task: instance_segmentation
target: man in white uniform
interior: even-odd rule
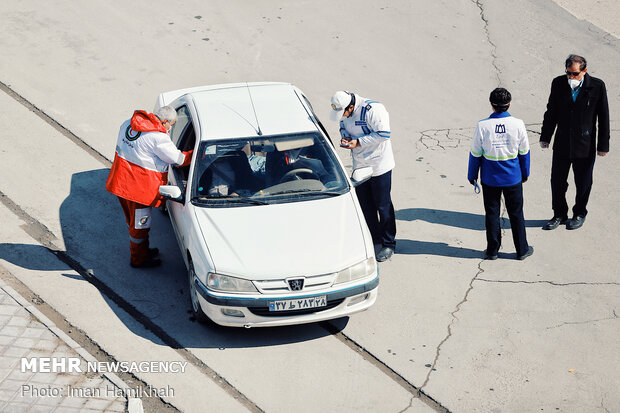
[[[390,136],[389,115],[383,104],[345,91],[337,91],[331,99],[332,112],[330,117],[335,121],[340,121],[341,147],[352,150],[353,170],[370,166],[373,170],[372,178],[356,188],[356,193],[370,231],[373,238],[373,243],[382,245],[382,249],[376,254],[377,261],[381,262],[390,258],[394,254],[396,229],[394,208],[391,199],[391,172],[395,165]]]

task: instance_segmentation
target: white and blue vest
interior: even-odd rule
[[[395,164],[390,137],[389,115],[383,104],[355,95],[356,99],[355,108],[351,116],[340,121],[341,136],[358,140],[359,146],[351,150],[354,170],[360,168],[369,166],[373,168],[373,176],[379,176],[393,169]]]
[[[525,178],[529,176],[530,166],[530,151],[527,133],[524,122],[520,119],[512,117],[508,112],[494,113],[488,118],[478,122],[473,138],[469,157],[468,180],[477,180],[479,169],[482,183],[489,186],[499,187],[512,186],[521,182]]]

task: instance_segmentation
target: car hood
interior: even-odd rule
[[[195,214],[217,272],[252,279],[280,279],[292,276],[308,276],[336,272],[367,258],[363,217],[350,192],[341,196],[289,203],[225,208],[213,208],[195,207]]]

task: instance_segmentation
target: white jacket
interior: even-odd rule
[[[341,136],[358,140],[359,146],[351,150],[354,170],[359,168],[371,166],[373,170],[372,176],[379,176],[393,169],[395,165],[390,136],[389,115],[383,104],[378,102],[355,95],[355,108],[351,116],[340,121],[340,128]]]
[[[133,117],[122,124],[119,131],[116,148],[115,158],[106,183],[106,189],[113,194],[130,201],[149,206],[159,206],[163,199],[159,193],[159,186],[167,184],[167,172],[169,164],[189,164],[191,157],[180,151],[174,145],[165,131],[164,127],[156,116],[142,111],[135,111]]]

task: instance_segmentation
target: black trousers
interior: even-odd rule
[[[517,255],[523,255],[527,252],[529,247],[527,242],[524,218],[523,213],[523,195],[522,182],[516,185],[507,187],[495,187],[482,184],[485,213],[485,218],[487,241],[487,255],[496,255],[501,244],[500,210],[501,206],[501,195],[503,193],[508,214],[510,221],[513,239]]]
[[[593,182],[593,170],[596,154],[592,153],[588,158],[570,159],[569,155],[557,150],[553,150],[551,178],[552,202],[552,206],[554,213],[554,217],[566,217],[568,213],[568,206],[565,195],[568,188],[568,173],[572,164],[574,179],[576,189],[575,204],[573,207],[573,215],[577,215],[586,216],[587,212],[586,206],[588,202]]]
[[[391,170],[379,176],[373,177],[356,188],[356,193],[362,210],[373,239],[373,243],[381,243],[383,247],[395,248],[396,243],[395,241],[396,229],[394,208],[391,199]]]

